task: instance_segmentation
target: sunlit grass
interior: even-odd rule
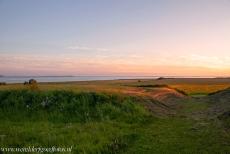
[[[40,83],[38,84],[39,90],[43,91],[52,90],[69,90],[77,92],[85,91],[86,92],[99,92],[114,93],[118,94],[120,93],[124,93],[127,91],[131,90],[135,90],[134,86],[147,85],[151,85],[162,84],[181,90],[190,95],[207,95],[208,93],[212,93],[230,87],[230,83],[226,83],[218,84],[220,83],[214,81],[209,83],[210,82],[200,84],[198,83],[177,83],[170,81],[171,82],[166,81],[162,82],[162,83],[155,80],[145,80],[141,82],[139,82],[136,80],[117,80],[113,81],[100,81],[84,82],[80,82],[52,83]],[[0,90],[24,89],[28,89],[26,85],[21,84],[7,84],[9,85],[4,85],[0,86]],[[141,88],[140,86],[139,89]]]
[[[206,95],[210,93],[217,92],[215,91],[223,90],[229,87],[230,87],[230,84],[214,85],[216,84],[211,85],[199,84],[179,84],[175,85],[173,84],[169,86],[171,86],[171,87],[179,89],[187,93],[188,94],[193,95],[197,95],[201,94],[202,96],[202,94]]]

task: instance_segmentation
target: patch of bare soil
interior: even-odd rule
[[[187,96],[182,93],[181,93],[174,89],[167,87],[153,87],[147,88],[139,87],[137,88],[130,88],[129,90],[123,91],[125,94],[133,96],[138,96],[144,100],[140,101],[141,102],[145,102],[145,105],[151,112],[162,115],[172,115],[176,114],[176,110],[182,107],[181,106],[178,102],[183,100],[183,99],[187,97]]]

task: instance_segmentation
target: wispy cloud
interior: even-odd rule
[[[188,55],[179,57],[177,62],[174,63],[176,63],[180,62],[184,63],[188,66],[200,66],[210,68],[223,69],[230,68],[230,63],[229,65],[230,57],[228,56],[223,57],[217,56],[212,56],[204,55],[206,56],[199,54],[190,54],[192,55]]]
[[[129,55],[116,54],[112,55],[106,52],[103,54],[96,54],[91,58],[86,56],[71,54],[70,55],[66,54],[45,54],[47,55],[40,54],[36,54],[0,54],[0,72],[4,74],[21,74],[25,75],[32,74],[41,74],[45,75],[50,74],[72,74],[76,75],[81,74],[105,74],[110,75],[115,73],[122,74],[130,74],[149,75],[153,74],[182,75],[228,75],[230,71],[230,65],[228,62],[230,61],[230,57],[226,56],[225,57],[211,56],[205,56],[201,54],[197,54],[178,56],[167,54],[169,55],[161,55],[161,56],[137,54],[134,53]]]
[[[109,51],[113,51],[111,49],[103,48],[95,48],[84,46],[74,45],[76,46],[68,46],[67,49],[75,50],[86,51],[103,51],[101,52]]]

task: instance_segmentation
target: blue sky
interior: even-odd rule
[[[13,75],[125,75],[192,75],[211,76],[228,75],[230,72],[230,47],[229,43],[230,39],[230,0],[195,0],[191,1],[177,0],[84,0],[0,0],[0,70],[0,74]]]

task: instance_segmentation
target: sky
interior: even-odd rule
[[[0,75],[85,75],[134,76],[206,76],[230,76],[230,0],[116,0],[5,0],[0,0]]]

